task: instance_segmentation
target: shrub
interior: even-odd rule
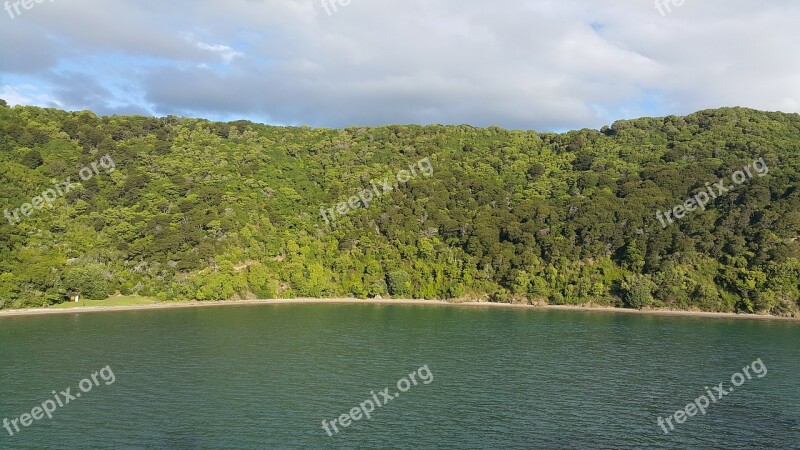
[[[101,264],[92,263],[68,268],[65,273],[63,282],[65,288],[71,291],[76,291],[86,298],[92,300],[102,300],[108,298],[111,292],[110,285],[105,273],[105,267]]]
[[[388,273],[387,278],[387,282],[389,294],[394,297],[400,297],[408,295],[411,291],[411,280],[409,274],[403,270],[395,270]]]
[[[621,290],[623,294],[623,302],[627,308],[640,309],[650,305],[653,301],[652,293],[655,287],[654,283],[650,279],[647,275],[640,275],[635,274],[631,275],[626,275],[621,283]]]

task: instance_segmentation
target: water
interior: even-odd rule
[[[111,385],[102,380],[81,397],[12,436],[0,428],[0,448],[531,448],[800,448],[800,323],[748,321],[575,312],[387,305],[262,305],[250,306],[0,318],[0,418],[15,419],[67,387],[79,393],[78,382],[108,365],[115,376]],[[703,395],[705,386],[716,386],[760,357],[768,375],[752,379],[666,436],[656,422]],[[397,381],[427,364],[434,379],[429,385],[419,382],[395,399],[329,438],[321,422],[334,420],[387,387],[397,393]]]

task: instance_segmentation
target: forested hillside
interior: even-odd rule
[[[393,126],[336,130],[269,126],[246,122],[218,123],[193,119],[124,116],[98,117],[91,113],[2,105],[0,109],[1,206],[6,216],[0,227],[0,301],[7,307],[42,306],[62,302],[71,291],[98,300],[114,293],[156,296],[164,300],[305,297],[485,298],[496,302],[539,302],[755,312],[787,315],[797,312],[800,293],[800,115],[737,109],[706,110],[689,116],[619,121],[608,127],[558,134],[463,126]],[[656,216],[726,178],[761,158],[769,168],[699,209],[664,227]],[[381,195],[344,213],[336,207],[381,181],[426,159],[433,171],[414,176]],[[61,193],[44,204],[34,199],[49,190]],[[80,175],[93,166],[86,182]]]

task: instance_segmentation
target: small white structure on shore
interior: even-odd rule
[[[69,297],[70,299],[70,301],[79,302],[80,297],[79,293],[75,292],[71,292]]]

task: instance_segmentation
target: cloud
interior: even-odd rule
[[[46,34],[45,30],[32,26],[26,27],[20,22],[16,22],[5,16],[0,15],[0,42],[4,43],[0,53],[0,75],[7,74],[18,74],[35,73],[58,64],[56,43]]]
[[[191,33],[183,33],[184,38],[198,49],[208,51],[219,55],[222,60],[226,63],[230,63],[235,58],[244,56],[244,54],[226,45],[218,44],[210,44],[196,40],[195,36]]]
[[[617,119],[645,115],[686,114],[705,107],[738,106],[800,113],[800,51],[796,46],[800,4],[790,0],[768,0],[756,3],[743,0],[688,0],[663,17],[651,2],[560,0],[511,0],[500,3],[465,0],[424,1],[354,0],[329,14],[318,0],[173,0],[167,9],[161,1],[79,0],[42,4],[12,21],[12,27],[0,32],[6,42],[29,42],[7,50],[0,60],[0,75],[25,73],[44,92],[45,98],[74,109],[89,107],[101,113],[120,109],[215,118],[255,117],[270,123],[324,126],[372,125],[391,123],[463,123],[546,130],[600,126]]]
[[[143,107],[126,103],[122,101],[110,90],[100,84],[96,79],[89,75],[77,72],[62,72],[57,75],[52,73],[47,77],[55,87],[52,90],[52,94],[57,100],[56,105],[68,105],[67,108],[73,110],[90,110],[102,115],[125,114],[138,114],[149,115],[150,111]]]
[[[35,86],[23,84],[18,86],[4,85],[0,85],[0,97],[6,100],[9,104],[14,105],[63,107],[64,105],[49,95],[45,93],[40,92]]]

